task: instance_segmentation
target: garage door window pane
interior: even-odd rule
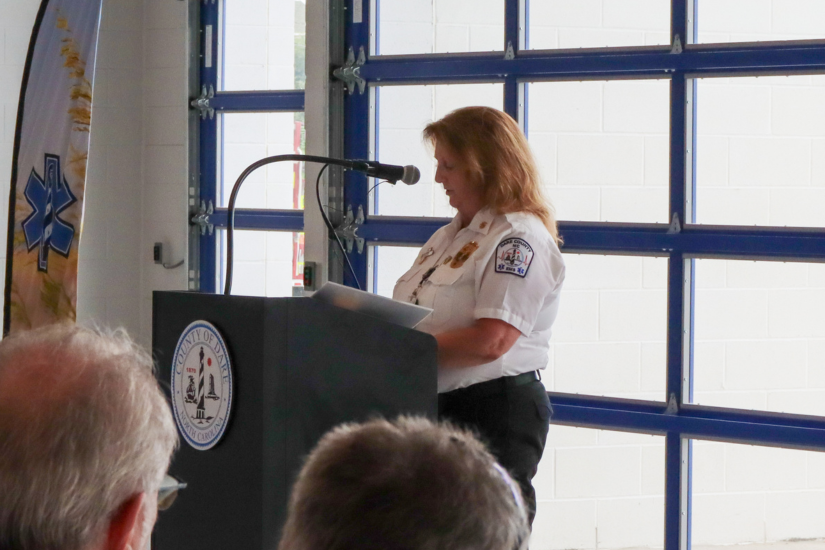
[[[378,117],[377,160],[384,163],[400,165],[415,165],[421,170],[421,178],[418,184],[412,186],[383,184],[374,190],[373,213],[383,215],[452,217],[455,211],[450,205],[441,185],[434,182],[435,166],[432,149],[422,141],[422,131],[427,124],[444,116],[457,108],[474,105],[481,105],[503,109],[503,86],[499,84],[463,84],[459,85],[414,86],[392,86],[377,88]]]
[[[558,220],[658,223],[668,223],[669,139],[669,80],[628,80],[622,81],[550,82],[529,84],[528,123],[528,137],[550,199],[555,204]]]

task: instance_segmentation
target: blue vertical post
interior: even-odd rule
[[[690,200],[690,211],[686,213],[686,223],[692,223],[696,221],[697,112],[697,79],[689,79],[686,83],[686,92],[690,94],[690,108],[687,112],[686,128],[691,128],[689,145],[690,149],[689,161],[691,161],[690,180],[685,183],[689,186]],[[694,352],[695,274],[695,260],[691,259],[687,265],[689,281],[687,288],[689,309],[688,338],[689,345],[687,371],[687,401],[693,404],[694,372]],[[688,441],[686,472],[686,497],[683,501],[685,516],[684,527],[686,531],[685,542],[685,550],[692,548],[692,512],[693,440]],[[687,38],[684,44],[690,44],[696,41],[698,34],[698,0],[684,0],[685,4],[686,21],[685,25]]]
[[[505,0],[504,50],[505,56],[511,47],[515,56],[523,46],[522,33],[520,28],[522,0]],[[503,110],[517,121],[519,117],[519,108],[520,84],[515,76],[509,74],[505,76],[504,87],[504,101]]]
[[[201,8],[200,51],[200,88],[218,90],[218,68],[221,64],[218,57],[219,53],[219,18],[220,7],[218,3],[204,3]],[[216,155],[219,148],[217,129],[217,114],[213,117],[202,117],[199,126],[199,148],[200,152],[199,165],[199,173],[200,202],[207,205],[211,202],[217,208],[217,162]],[[206,233],[200,237],[200,279],[199,283],[201,292],[214,293],[216,289],[216,278],[217,230],[212,234]]]
[[[345,100],[345,138],[344,154],[347,159],[367,159],[369,155],[369,139],[370,93],[366,88],[362,93],[357,87]],[[358,0],[347,0],[346,41],[347,52],[351,48],[357,61],[362,48],[366,57],[370,56],[370,2]],[[359,206],[363,210],[364,216],[368,216],[368,181],[365,175],[349,171],[345,173],[344,194],[344,207],[352,210],[353,215],[357,217]],[[354,245],[352,252],[349,256],[361,288],[366,289],[368,264],[366,246],[361,254]],[[346,286],[357,286],[346,266],[343,272],[343,281]]]
[[[685,401],[685,380],[684,349],[686,326],[684,309],[686,284],[685,259],[681,252],[672,252],[669,259],[668,280],[667,352],[666,399],[670,405],[680,408]],[[666,436],[665,475],[665,550],[687,550],[688,512],[688,501],[689,443],[677,432],[668,432]],[[670,152],[669,219],[672,231],[680,231],[686,221],[686,167],[685,163],[687,144],[687,92],[685,74],[680,72],[672,75],[670,90]],[[675,44],[677,37],[683,47],[687,40],[687,0],[671,0],[671,44]],[[670,55],[681,55],[675,51]]]

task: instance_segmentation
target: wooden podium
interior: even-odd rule
[[[291,487],[305,457],[325,431],[345,421],[361,421],[378,415],[390,418],[405,413],[437,417],[436,342],[432,336],[306,298],[262,298],[179,292],[155,292],[153,298],[153,347],[162,386],[169,392],[173,357],[179,337],[189,324],[200,319],[213,324],[224,337],[232,365],[234,390],[230,415],[224,436],[211,450],[197,451],[181,437],[181,445],[172,462],[169,474],[188,483],[171,509],[160,513],[152,539],[152,550],[269,550],[277,547]]]

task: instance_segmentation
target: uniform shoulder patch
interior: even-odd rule
[[[497,248],[496,255],[496,266],[495,271],[498,273],[509,273],[524,278],[528,271],[534,256],[534,252],[531,246],[524,239],[518,238],[508,238],[501,241]]]

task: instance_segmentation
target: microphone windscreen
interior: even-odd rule
[[[402,182],[408,185],[412,185],[418,182],[420,178],[420,172],[418,168],[412,165],[406,165],[404,169],[403,175],[401,179]]]

